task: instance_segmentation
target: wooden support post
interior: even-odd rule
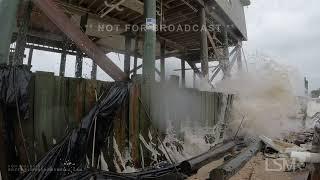
[[[67,40],[66,40],[62,50],[61,56],[60,67],[59,72],[59,76],[64,77],[65,73],[66,60],[67,56],[67,50],[68,46],[67,48],[68,45]]]
[[[143,66],[143,79],[148,83],[153,83],[155,79],[155,69],[154,71],[155,64],[156,44],[156,0],[146,0],[144,4],[144,9],[146,21],[146,28],[144,41],[144,45]]]
[[[0,30],[0,38],[1,36],[0,45],[0,64],[8,64],[9,60],[9,51],[11,42],[12,34],[14,29],[14,25],[16,20],[16,14],[18,7],[19,0],[1,0],[0,3],[0,25],[1,23]]]
[[[78,51],[76,58],[76,62],[75,67],[76,71],[75,72],[75,77],[77,78],[81,78],[82,76],[82,68],[83,60],[83,56],[82,52],[80,52]]]
[[[77,26],[73,24],[69,17],[51,0],[32,0],[42,12],[71,40],[75,43],[76,46],[80,49],[89,57],[106,73],[113,79],[116,81],[126,80],[125,73],[114,63],[113,63],[111,59],[106,56],[105,52],[89,39],[88,36],[83,33]]]
[[[206,18],[206,14],[205,9],[206,8],[202,7],[200,9],[200,26],[202,30],[201,31],[201,41],[200,45],[201,63],[201,68],[203,77],[208,78],[208,46],[207,37]]]
[[[227,27],[224,27],[224,33],[223,31],[224,35],[224,54],[225,58],[221,59],[220,61],[223,73],[224,73],[223,79],[228,78],[231,76],[230,72],[229,57],[230,53],[229,55],[229,51],[228,36]]]
[[[83,60],[83,56],[82,52],[78,51],[76,56],[75,71],[75,77],[77,78],[81,78],[82,76],[82,68]]]
[[[8,153],[7,151],[8,147],[6,141],[6,135],[4,113],[4,107],[0,107],[0,160],[1,158],[0,164],[0,168],[2,179],[8,179]]]
[[[139,34],[137,34],[135,40],[135,45],[134,50],[135,48],[134,53],[134,64],[133,71],[134,69],[133,74],[136,75],[137,73],[137,67],[138,59],[139,45]]]
[[[96,80],[97,78],[97,64],[94,62],[92,62],[91,78],[92,80]]]
[[[28,60],[27,64],[30,68],[32,65],[33,51],[35,49],[31,48],[29,50]]]
[[[24,54],[26,46],[26,35],[28,30],[28,26],[30,21],[32,10],[32,4],[31,0],[26,0],[28,1],[21,1],[19,11],[22,12],[18,17],[18,33],[16,42],[16,46],[15,53],[13,61],[14,64],[21,65],[23,64]]]
[[[83,56],[83,52],[79,49],[78,49],[76,57],[76,63],[75,67],[76,65],[75,77],[77,78],[81,78],[82,76],[82,72]],[[88,14],[86,14],[82,16],[81,15],[80,24],[81,31],[85,33],[86,31],[86,27],[88,20]]]
[[[162,82],[164,82],[166,78],[165,75],[165,58],[166,42],[164,41],[162,41],[161,44],[160,63],[161,79]]]
[[[185,71],[185,60],[183,59],[181,59],[181,86],[184,88],[186,84]]]
[[[130,59],[131,45],[132,35],[129,34],[131,33],[127,33],[125,36],[125,48],[126,52],[124,58],[124,71],[128,79],[130,78],[130,63],[131,65]]]
[[[241,49],[242,45],[240,44],[242,44],[240,41],[238,47],[237,52],[238,58],[237,59],[237,63],[238,71],[241,72],[243,71],[242,60],[242,56]]]
[[[197,72],[193,71],[193,88],[196,88],[196,73]]]

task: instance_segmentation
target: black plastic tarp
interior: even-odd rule
[[[84,180],[94,178],[92,179],[124,180],[139,179],[143,180],[152,179],[158,180],[162,179],[173,180],[183,179],[183,175],[178,172],[176,166],[168,164],[158,167],[151,167],[140,172],[126,174],[103,171],[87,168],[86,156],[90,156],[92,151],[91,147],[93,142],[94,125],[96,120],[96,125],[95,154],[99,154],[106,138],[110,133],[113,126],[112,123],[117,112],[128,96],[129,92],[129,84],[124,82],[116,82],[102,97],[88,114],[87,116],[83,118],[79,127],[71,132],[57,145],[53,148],[28,172],[18,179],[32,180],[36,179],[40,180],[49,179],[61,179]]]
[[[32,74],[27,66],[16,66],[0,65],[0,101],[1,105],[8,107],[19,107],[19,111],[23,114],[24,119],[28,118],[29,102],[29,94],[28,90],[29,86],[32,76]]]
[[[102,97],[88,114],[87,116],[83,118],[79,127],[71,132],[57,145],[53,148],[28,172],[19,179],[42,179],[60,179],[64,177],[69,176],[77,172],[83,172],[86,168],[86,155],[90,154],[92,145],[92,139],[94,131],[94,123],[96,119],[96,146],[95,148],[98,153],[102,145],[112,126],[112,122],[117,111],[127,97],[129,90],[128,83],[122,82],[116,82]]]

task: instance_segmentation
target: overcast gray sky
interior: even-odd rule
[[[273,58],[280,63],[293,66],[299,69],[301,75],[305,76],[309,79],[310,85],[310,89],[320,88],[320,61],[319,46],[318,44],[320,40],[320,10],[319,12],[320,1],[318,0],[251,0],[252,3],[249,7],[245,8],[247,23],[248,35],[248,42],[245,43],[245,51],[249,54],[257,51]]]

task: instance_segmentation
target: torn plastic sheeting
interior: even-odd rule
[[[128,83],[122,82],[116,82],[102,97],[88,114],[87,116],[83,118],[79,127],[71,132],[57,145],[46,154],[37,164],[34,169],[24,175],[20,179],[60,179],[80,171],[86,169],[86,154],[91,155],[92,140],[94,127],[93,128],[95,118],[97,122],[95,150],[95,154],[99,154],[102,146],[107,135],[109,135],[111,130],[113,121],[116,113],[128,95],[129,89]]]
[[[75,180],[82,179],[82,180],[94,178],[92,179],[110,179],[115,180],[113,179],[120,180],[137,180],[135,179],[144,180],[160,180],[164,179],[169,180],[180,180],[185,179],[185,176],[179,172],[179,170],[173,165],[167,165],[169,166],[162,167],[156,168],[158,169],[153,169],[145,170],[141,172],[131,173],[115,173],[103,171],[98,171],[90,169],[88,169],[84,171],[78,172],[69,176],[62,178],[65,180]]]
[[[8,107],[16,107],[16,100],[18,101],[19,111],[24,114],[24,119],[28,118],[29,102],[29,94],[28,90],[32,75],[32,74],[27,66],[15,66],[1,65],[0,68],[0,103]]]

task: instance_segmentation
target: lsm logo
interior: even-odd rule
[[[302,163],[298,161],[295,159],[280,158],[274,159],[270,159],[266,158],[265,161],[265,170],[268,171],[278,172],[289,171],[295,171],[302,170],[304,167],[305,169],[305,163]]]

